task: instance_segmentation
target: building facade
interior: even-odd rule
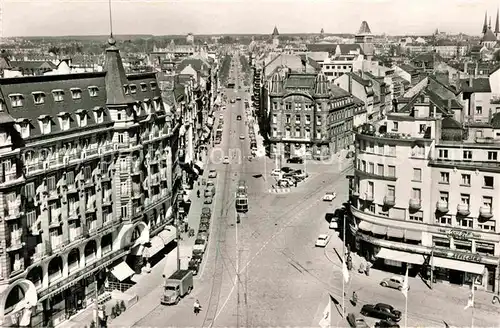
[[[498,195],[500,175],[497,157],[500,150],[499,127],[496,119],[473,126],[455,119],[448,101],[438,98],[432,92],[422,91],[402,108],[389,113],[383,120],[359,128],[356,134],[355,171],[351,181],[350,198],[350,226],[352,247],[369,261],[382,268],[401,268],[402,274],[406,264],[427,279],[467,285],[474,283],[478,288],[498,292],[500,241],[497,222],[500,215],[500,207],[495,203]]]
[[[178,137],[182,112],[166,113],[154,72],[126,76],[115,40],[110,39],[106,55],[105,72],[1,79],[0,84],[0,116],[1,146],[0,203],[2,220],[0,231],[2,240],[0,256],[0,317],[4,325],[19,324],[19,320],[36,327],[54,325],[66,319],[80,307],[92,303],[96,289],[100,291],[108,279],[123,280],[142,269],[146,248],[150,257],[164,246],[164,237],[174,240],[175,234],[166,236],[164,228],[172,222],[172,216],[183,203],[175,201],[180,187],[181,169],[178,162],[179,148]]]
[[[269,100],[270,104],[269,125],[270,156],[276,158],[306,157],[317,159],[327,159],[341,151],[349,149],[353,140],[352,131],[354,114],[364,109],[364,104],[339,88],[331,85],[323,74],[290,73],[286,74],[276,72],[269,83]]]

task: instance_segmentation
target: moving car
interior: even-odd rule
[[[401,291],[403,287],[404,281],[404,277],[398,276],[391,276],[393,277],[385,278],[380,282],[380,284],[381,286],[386,287],[397,289]],[[408,288],[409,290],[409,285]]]
[[[208,178],[215,178],[217,177],[217,173],[215,169],[214,171],[213,169],[209,171]]]
[[[211,179],[210,179],[206,182],[206,186],[209,187],[215,188],[215,181]]]
[[[336,193],[334,192],[328,192],[323,196],[322,200],[325,201],[333,201],[336,197]]]
[[[202,214],[206,214],[211,215],[211,209],[208,207],[203,207],[202,210]]]
[[[215,140],[215,144],[220,144],[221,140],[220,138],[216,138]]]
[[[370,326],[365,322],[364,318],[357,316],[353,313],[349,313],[347,317],[347,320],[351,328],[369,328]]]
[[[232,99],[231,98],[230,103],[235,103],[235,101],[236,100]]]
[[[206,197],[204,200],[204,204],[212,204],[213,200],[213,198],[211,197]]]
[[[242,119],[241,115],[238,115],[237,118],[237,120],[241,120]]]
[[[375,328],[400,328],[400,325],[395,322],[394,322],[390,320],[382,320],[380,321],[375,323]]]
[[[228,156],[224,156],[223,160],[223,164],[229,164],[230,163],[229,158]]]
[[[294,157],[287,159],[287,163],[293,163],[302,164],[303,162],[303,158],[299,157]]]
[[[241,97],[237,97],[236,100],[241,101]]]
[[[240,141],[241,140],[244,140],[245,138],[245,136],[243,134],[239,136]]]
[[[316,247],[326,247],[330,239],[330,236],[326,234],[320,234],[315,244]]]
[[[363,306],[360,312],[362,315],[380,319],[385,320],[389,320],[397,322],[401,320],[401,312],[393,308],[391,305],[383,303],[379,303],[375,304],[367,304]]]
[[[299,169],[299,170],[294,171],[293,174],[294,177],[300,180],[303,180],[309,176],[307,172],[304,171]]]
[[[203,254],[205,252],[206,248],[206,240],[202,239],[196,239],[194,244],[193,247],[193,253],[199,253]]]

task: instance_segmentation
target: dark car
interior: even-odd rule
[[[287,159],[287,163],[292,163],[301,164],[303,163],[303,159],[300,157],[294,157]]]
[[[201,262],[201,260],[193,258],[189,261],[188,268],[188,270],[191,270],[193,275],[197,275]]]
[[[201,232],[208,232],[209,228],[210,227],[206,224],[200,224],[199,227],[198,231]]]
[[[237,118],[237,120],[241,120],[242,119],[241,115],[238,115]]]
[[[378,328],[400,328],[400,325],[395,322],[394,322],[390,320],[382,320],[376,323],[375,322],[375,327]]]
[[[206,218],[210,219],[211,217],[211,213],[202,213],[200,217],[201,219]]]
[[[204,224],[205,225],[210,226],[210,220],[207,218],[203,218],[200,220],[200,224]]]
[[[221,143],[221,139],[220,138],[216,138],[215,140],[215,144],[220,144]]]
[[[202,214],[206,214],[211,215],[211,209],[208,207],[203,207],[202,210]]]
[[[368,316],[384,320],[389,320],[397,322],[401,320],[401,312],[395,309],[390,305],[382,303],[376,304],[367,304],[363,306],[360,312],[363,316]]]
[[[293,169],[289,167],[285,166],[286,167],[282,167],[281,170],[282,172],[289,173],[293,172]]]

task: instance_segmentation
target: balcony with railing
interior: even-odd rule
[[[393,195],[391,196],[389,195],[384,197],[384,201],[383,202],[384,206],[389,207],[393,207],[395,204],[395,196]]]
[[[421,206],[421,199],[414,198],[410,198],[409,203],[409,209],[413,211],[417,211],[420,210]]]
[[[31,264],[34,264],[42,260],[42,259],[44,255],[44,248],[42,243],[36,244],[35,251],[31,257]]]
[[[168,173],[167,168],[161,168],[160,171],[160,179],[163,180],[168,180]]]
[[[104,190],[103,193],[103,197],[102,204],[105,205],[110,205],[112,202],[112,191],[110,190]]]
[[[10,232],[10,237],[7,241],[7,247],[8,251],[14,251],[22,248],[23,247],[22,236],[22,231],[21,229],[17,229]]]
[[[493,217],[493,213],[491,208],[490,206],[482,205],[479,209],[479,218],[484,220],[488,220],[492,218]]]
[[[54,228],[60,227],[62,223],[62,219],[61,212],[62,214],[61,208],[54,208],[49,211],[49,227]]]
[[[24,264],[23,260],[19,259],[17,260],[15,260],[11,261],[11,270],[10,275],[11,277],[16,275],[24,271]]]
[[[469,206],[470,205],[465,203],[461,203],[457,205],[457,214],[461,216],[468,216],[470,213]]]
[[[438,200],[436,204],[436,210],[441,213],[447,213],[449,210],[448,206],[448,202],[444,200]]]
[[[70,227],[69,230],[69,235],[70,241],[74,241],[74,240],[78,239],[83,236],[83,232],[82,227]]]
[[[95,195],[91,195],[87,201],[86,206],[86,211],[89,212],[94,212],[96,209],[96,200]]]
[[[132,198],[137,199],[135,198],[140,198],[142,195],[142,190],[139,184],[134,183],[132,187]]]
[[[19,194],[14,201],[7,201],[7,203],[5,207],[5,220],[17,219],[18,218],[22,215],[21,206],[21,198]]]
[[[151,175],[150,178],[151,185],[158,185],[160,182],[160,173],[155,173]]]
[[[55,250],[61,247],[62,247],[63,243],[63,236],[61,235],[51,235],[50,238],[51,245],[53,250]]]
[[[17,173],[15,167],[14,167],[10,170],[3,173],[5,174],[1,175],[0,176],[0,184],[6,184],[15,182],[21,179],[23,177]]]
[[[131,167],[131,174],[134,175],[139,175],[141,172],[141,164],[139,160],[138,159],[134,159],[132,162]]]
[[[87,223],[88,228],[90,233],[97,231],[97,220],[89,220]]]

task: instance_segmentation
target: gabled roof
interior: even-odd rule
[[[462,125],[450,116],[447,116],[442,119],[441,125],[443,129],[462,129]]]
[[[488,28],[484,34],[481,40],[481,42],[496,42],[497,40],[497,39],[492,31]]]
[[[362,85],[366,87],[367,87],[371,86],[372,82],[370,80],[364,79],[360,76],[357,74],[353,72],[349,72],[345,74],[353,78],[353,80]]]
[[[460,80],[460,84],[461,90],[464,92],[475,93],[487,93],[491,92],[491,88],[489,78],[476,78],[474,79],[466,79]],[[472,86],[471,84],[472,81]]]
[[[409,64],[401,64],[397,66],[402,69],[404,71],[410,74],[418,73],[418,69],[413,66]]]
[[[317,43],[313,44],[306,44],[306,47],[308,51],[313,52],[323,52],[334,53],[336,50],[337,44],[331,43]]]
[[[22,60],[24,61],[11,61],[10,64],[12,68],[20,69],[22,70],[27,69],[31,69],[35,70],[40,69],[55,69],[57,66],[51,62],[47,61],[26,61]]]
[[[199,73],[203,75],[207,74],[210,68],[203,60],[196,58],[186,58],[181,61],[181,62],[177,64],[176,69],[177,72],[181,72],[186,67],[190,66],[198,73]]]

